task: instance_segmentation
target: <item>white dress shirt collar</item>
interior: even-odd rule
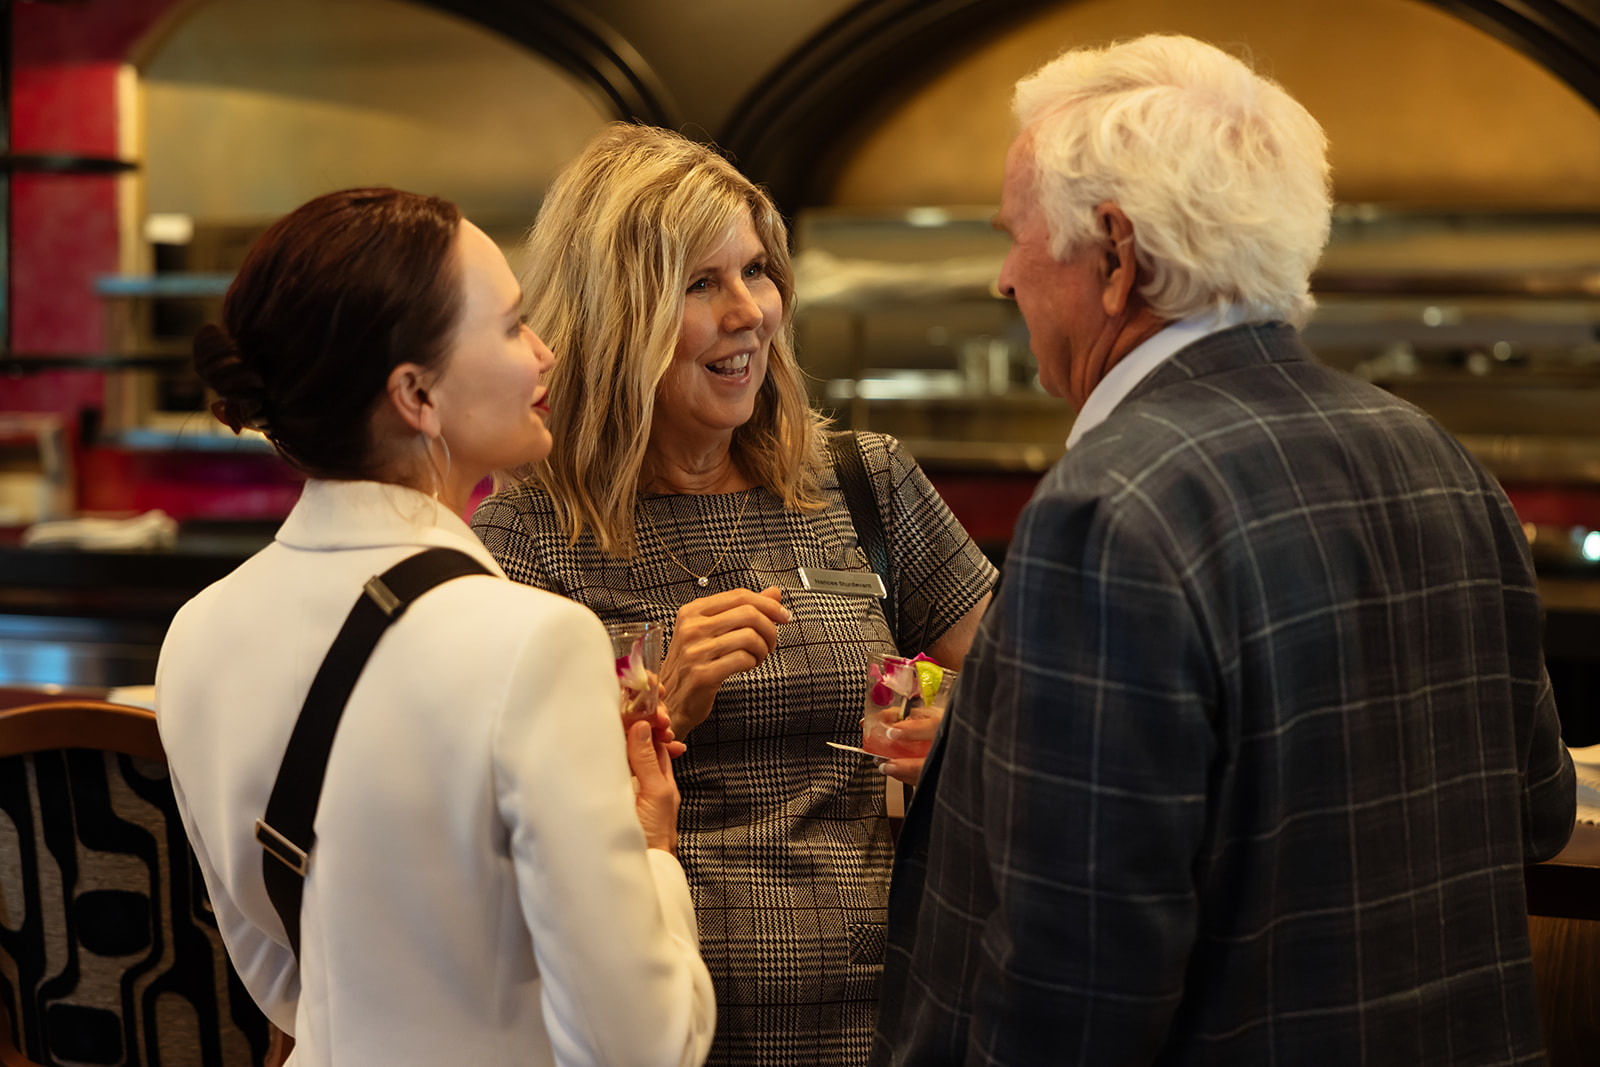
[[[1138,384],[1161,364],[1181,349],[1204,337],[1244,322],[1246,312],[1234,304],[1219,311],[1209,311],[1172,323],[1138,345],[1111,369],[1092,391],[1074,422],[1065,445],[1069,450],[1089,431],[1104,421]]]
[[[458,514],[426,494],[398,485],[369,481],[341,481],[310,479],[306,483],[300,498],[275,536],[277,541],[294,548],[310,550],[334,550],[411,544],[458,549],[474,558],[502,577],[505,573]]]

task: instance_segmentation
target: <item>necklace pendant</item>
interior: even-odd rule
[[[709,576],[703,576],[701,577],[697,577],[696,582],[697,586],[703,588],[707,587],[709,583]]]

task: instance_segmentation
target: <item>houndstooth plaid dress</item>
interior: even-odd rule
[[[832,470],[822,478],[830,506],[809,515],[787,510],[771,492],[756,488],[739,523],[744,494],[641,496],[637,554],[631,562],[605,557],[588,532],[573,546],[559,530],[548,495],[536,488],[512,489],[484,500],[471,524],[511,578],[584,602],[605,621],[656,620],[671,630],[678,609],[691,600],[731,589],[780,586],[794,620],[780,627],[777,649],[760,667],[724,681],[709,718],[688,737],[689,751],[674,764],[680,790],[679,851],[696,903],[703,956],[712,974],[718,1001],[718,1027],[710,1064],[793,1066],[865,1064],[873,1029],[885,936],[885,915],[892,850],[885,819],[884,780],[870,760],[828,748],[828,739],[858,745],[867,663],[873,652],[920,652],[976,605],[997,575],[914,462],[892,438],[863,433],[860,438],[889,543],[899,606],[898,641],[892,641],[878,601],[810,592],[801,587],[796,567],[868,570]],[[688,568],[705,575],[725,547],[728,553],[703,590],[668,555],[668,546]]]

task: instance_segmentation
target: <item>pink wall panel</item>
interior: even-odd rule
[[[129,50],[179,0],[89,0],[66,5],[22,4],[13,6],[15,52],[12,121],[13,151],[115,157],[118,148],[116,75]],[[96,354],[105,350],[105,305],[94,293],[95,276],[117,272],[120,258],[116,178],[102,176],[19,175],[12,186],[12,351],[23,354]],[[275,456],[253,453],[138,452],[103,446],[76,447],[78,507],[86,511],[139,511],[160,507],[176,517],[285,515],[298,495],[301,479]],[[58,412],[75,428],[80,411],[104,406],[103,377],[95,372],[59,372],[0,379],[0,411]]]
[[[0,411],[49,412],[75,413],[85,407],[97,407],[102,403],[103,383],[99,373],[61,372],[34,374],[14,378],[0,376]]]
[[[275,455],[260,453],[133,452],[107,448],[88,448],[79,457],[81,508],[98,512],[142,512],[156,507],[175,517],[272,517],[286,515],[298,498],[303,479]]]
[[[175,0],[94,0],[70,5],[19,4],[11,7],[15,55],[12,110],[12,150],[19,152],[55,152],[107,156],[117,151],[116,72],[128,50],[171,6]],[[118,228],[115,179],[96,176],[18,175],[12,189],[12,349],[21,353],[67,352],[92,353],[104,350],[104,308],[92,290],[94,276],[118,269]],[[23,388],[6,389],[5,406],[10,409],[75,411],[86,403],[101,404],[81,375],[51,375],[38,377]]]
[[[48,65],[69,65],[101,60],[120,62],[134,45],[151,29],[159,18],[176,6],[177,0],[88,0],[69,4],[13,4],[17,60],[19,64]]]
[[[12,346],[18,353],[100,353],[105,349],[105,308],[92,289],[96,275],[116,272],[118,265],[118,236],[114,179],[104,177],[20,175],[15,179],[12,196],[13,216]]]
[[[41,9],[36,5],[17,6],[17,63],[13,91],[13,148],[19,151],[61,151],[110,155],[118,148],[114,87],[119,59],[43,59],[36,54],[36,38],[25,29],[26,15]],[[92,8],[43,8],[52,13],[90,14]]]

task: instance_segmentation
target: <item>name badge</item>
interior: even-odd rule
[[[887,591],[880,576],[873,571],[843,571],[801,566],[797,570],[803,586],[806,590],[848,596],[884,598]]]

